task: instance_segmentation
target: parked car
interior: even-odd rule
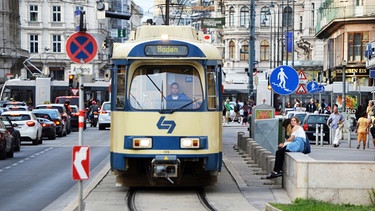
[[[111,106],[110,102],[106,101],[107,102],[103,102],[100,110],[98,120],[99,130],[103,130],[107,127],[110,127],[111,121],[111,115],[110,117],[111,110]]]
[[[307,112],[301,111],[290,111],[292,112],[288,112],[287,117],[287,118],[291,118],[295,116],[296,117],[300,120],[300,122],[301,126],[304,119],[307,114]]]
[[[9,105],[14,106],[27,106],[26,102],[20,101],[7,101],[3,103],[2,106],[4,107],[11,106]]]
[[[66,124],[62,117],[60,111],[59,113],[58,109],[52,109],[46,108],[44,109],[40,108],[38,109],[33,109],[32,113],[36,116],[39,117],[49,119],[54,122],[55,126],[56,135],[61,136],[66,136],[67,133],[66,128]]]
[[[14,142],[14,151],[20,151],[21,147],[21,138],[19,130],[16,129],[16,128],[18,125],[17,124],[12,122],[9,118],[10,117],[4,116],[0,116],[0,120],[3,122],[10,134],[12,134]]]
[[[70,106],[72,110],[71,118],[71,122],[72,130],[74,131],[78,131],[79,127],[78,122],[79,124],[79,109],[77,105],[70,105]],[[87,117],[84,113],[84,128],[82,129],[86,129],[86,125]]]
[[[42,127],[38,121],[35,115],[30,111],[7,111],[2,113],[3,116],[8,116],[11,121],[17,124],[17,125],[16,129],[19,130],[21,137],[21,141],[32,141],[33,145],[42,144],[43,140],[42,139]]]
[[[12,158],[14,155],[14,141],[13,137],[7,129],[4,123],[0,120],[0,159],[2,160],[8,158],[6,157]]]
[[[54,122],[49,119],[45,118],[37,117],[38,120],[42,127],[42,137],[46,137],[51,140],[55,140],[56,138],[56,126]]]
[[[327,121],[329,117],[329,114],[320,114],[308,113],[305,117],[302,123],[302,126],[306,133],[306,134],[311,142],[315,142],[316,138],[316,124],[323,125],[323,141],[325,141],[329,143],[330,137],[330,130],[328,126],[327,125]],[[320,132],[320,127],[319,129],[319,134]]]
[[[35,107],[35,109],[56,109],[60,112],[61,116],[65,123],[65,129],[68,135],[71,131],[71,128],[70,117],[67,112],[65,107],[64,104],[40,104]]]
[[[4,110],[7,111],[20,110],[27,111],[29,110],[27,106],[15,105],[9,105],[5,107]]]

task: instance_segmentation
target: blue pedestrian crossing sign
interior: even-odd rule
[[[278,67],[273,70],[270,76],[270,84],[274,92],[281,95],[287,95],[293,93],[297,89],[299,82],[299,78],[298,74],[295,69],[289,66],[285,66],[283,65]]]
[[[319,85],[318,83],[314,81],[310,81],[307,85],[306,87],[308,92],[312,93],[312,94],[317,92],[318,90],[319,92]]]
[[[323,85],[319,85],[319,91],[320,93],[324,92],[325,88]]]

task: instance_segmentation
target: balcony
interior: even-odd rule
[[[362,6],[354,6],[352,2],[344,1],[340,1],[340,4],[336,3],[331,0],[327,0],[327,1],[323,3],[318,12],[318,20],[320,20],[315,27],[316,31],[316,36],[319,38],[325,38],[327,34],[329,34],[341,27],[347,23],[372,23],[375,19],[375,12],[372,5],[367,5],[367,4],[371,3],[365,3],[366,5]]]

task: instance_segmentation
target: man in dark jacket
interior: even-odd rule
[[[317,107],[315,103],[313,98],[311,98],[310,101],[306,106],[306,112],[314,113],[317,109]]]

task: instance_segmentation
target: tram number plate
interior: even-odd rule
[[[313,133],[313,136],[316,136],[316,133]],[[322,135],[320,134],[322,133],[318,133],[318,136]],[[325,133],[323,133],[323,136],[325,136]]]

